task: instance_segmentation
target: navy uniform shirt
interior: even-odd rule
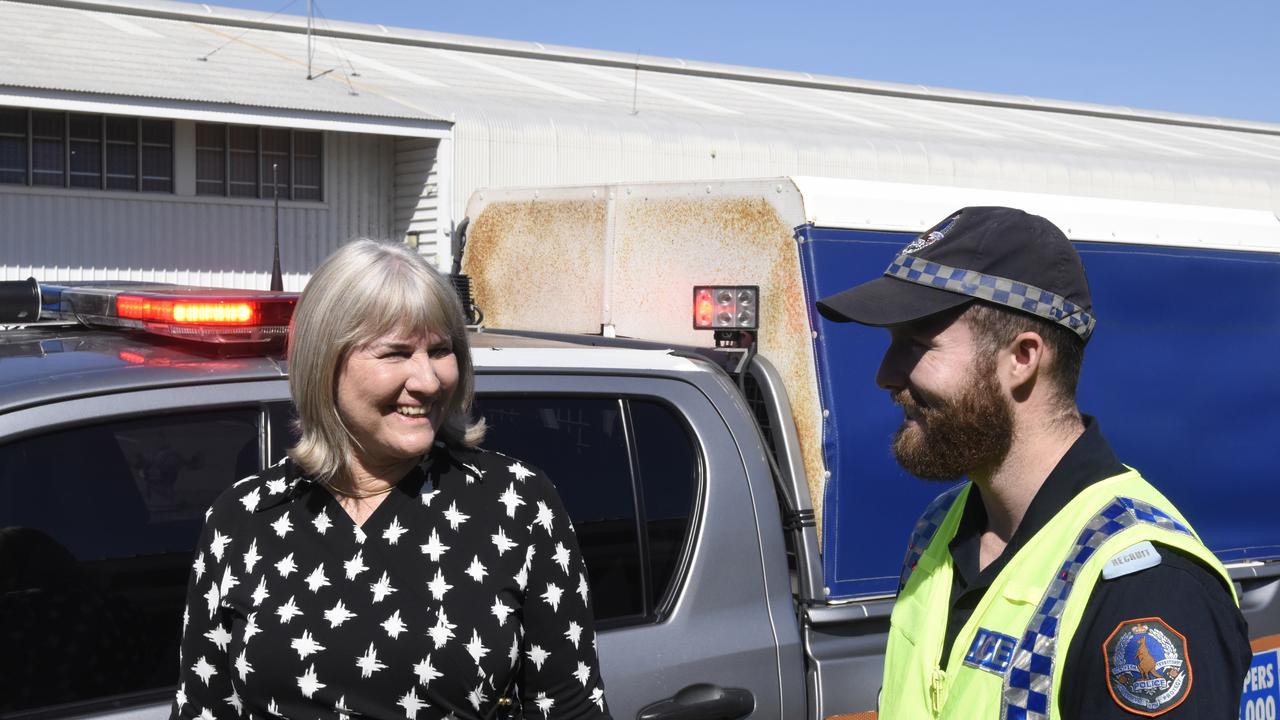
[[[1155,628],[1161,638],[1173,638],[1175,653],[1184,652],[1191,671],[1182,690],[1156,706],[1142,709],[1147,715],[1165,718],[1238,718],[1242,682],[1251,660],[1246,622],[1217,573],[1189,555],[1159,544],[1160,565],[1108,580],[1099,578],[1074,637],[1069,640],[1059,695],[1064,719],[1132,718],[1143,716],[1126,708],[1127,700],[1112,687],[1122,673],[1109,662],[1119,644],[1127,644],[1132,658],[1134,641],[1133,628]],[[1085,416],[1085,430],[1045,480],[1002,555],[979,572],[979,549],[987,518],[979,493],[971,492],[950,548],[955,569],[943,656],[944,664],[960,631],[995,578],[1014,555],[1070,500],[1087,486],[1126,471],[1099,430],[1096,421]],[[1186,638],[1183,647],[1168,629]],[[1135,676],[1121,678],[1131,685]]]

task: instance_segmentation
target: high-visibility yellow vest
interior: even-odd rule
[[[1218,571],[1228,587],[1233,587],[1226,571],[1169,501],[1135,471],[1131,470],[1087,487],[1041,528],[999,573],[954,641],[944,672],[940,662],[949,611],[954,569],[948,545],[954,536],[972,484],[965,484],[936,499],[917,524],[903,569],[903,586],[892,611],[879,720],[1060,718],[1058,695],[1067,651],[1092,591],[1109,559],[1130,546],[1145,541],[1179,549]]]

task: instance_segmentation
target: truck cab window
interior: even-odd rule
[[[555,484],[572,518],[589,572],[596,618],[601,628],[647,621],[656,615],[658,603],[666,595],[683,549],[700,466],[687,432],[672,412],[656,402],[626,399],[572,396],[547,397],[478,395],[477,411],[485,417],[488,427],[486,448],[509,454],[541,469]]]
[[[66,429],[21,439],[0,447],[0,714],[153,689],[167,692],[176,681],[178,643],[192,551],[209,505],[224,488],[259,469],[259,411],[248,409],[154,417]]]

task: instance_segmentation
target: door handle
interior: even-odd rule
[[[637,720],[737,720],[751,713],[755,707],[754,695],[744,688],[725,688],[707,683],[699,683],[682,688],[672,697],[647,705],[637,715]]]

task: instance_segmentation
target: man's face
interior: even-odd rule
[[[962,314],[948,313],[890,329],[892,340],[877,375],[877,383],[890,392],[891,399],[902,407],[905,419],[893,438],[892,449],[899,464],[916,477],[932,480],[953,480],[976,471],[992,468],[1005,457],[1012,442],[1013,426],[1012,408],[996,377],[996,356],[976,342]]]

